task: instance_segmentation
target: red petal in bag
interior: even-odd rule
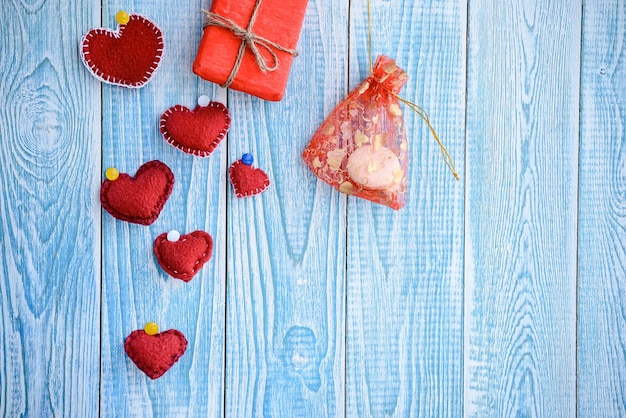
[[[406,205],[408,176],[408,147],[402,114],[397,95],[407,80],[407,75],[391,58],[381,55],[377,59],[371,74],[338,105],[317,130],[302,155],[304,160],[316,176],[341,192],[366,199],[398,210]]]

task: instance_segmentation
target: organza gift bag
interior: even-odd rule
[[[408,147],[402,114],[397,95],[407,80],[407,74],[391,59],[381,54],[377,59],[371,74],[338,105],[318,129],[303,153],[303,158],[315,175],[341,192],[366,199],[398,210],[406,205],[407,198],[408,168]]]

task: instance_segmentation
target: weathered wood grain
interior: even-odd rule
[[[247,151],[255,155],[255,165],[268,173],[272,184],[262,195],[239,199],[229,189],[228,212],[228,264],[226,366],[226,416],[241,417],[247,416],[304,417],[344,415],[344,355],[345,198],[321,183],[308,171],[300,156],[311,136],[325,116],[346,92],[347,50],[347,0],[317,1],[309,2],[298,48],[301,53],[294,61],[285,98],[279,103],[265,102],[235,91],[228,93],[233,120],[229,142],[229,164],[238,159]]]
[[[572,417],[576,409],[576,231],[577,206],[578,118],[581,1],[474,1],[470,3],[469,24],[467,147],[465,317],[464,385],[465,415],[475,417],[493,416]]]
[[[99,168],[100,97],[99,86],[85,72],[78,55],[78,41],[89,22],[98,15],[98,5],[91,1],[4,1],[0,3],[3,25],[0,35],[0,388],[0,416],[96,416],[98,411],[99,360],[100,355],[99,210],[96,198],[97,181],[92,174]]]
[[[622,1],[604,1],[584,2],[583,19],[583,50],[581,88],[581,123],[579,208],[578,333],[578,412],[580,417],[620,417],[626,415],[626,393],[624,389],[626,378],[626,359],[624,347],[626,336],[626,324],[623,313],[626,307],[626,198],[624,177],[626,165],[626,142],[624,134],[626,111],[624,107],[626,78],[625,54],[626,4]]]
[[[102,372],[101,409],[103,416],[155,415],[160,416],[223,416],[224,313],[225,309],[225,240],[226,145],[222,143],[212,155],[204,159],[186,154],[167,144],[158,131],[158,121],[163,111],[176,104],[194,107],[199,95],[206,94],[214,100],[225,101],[225,92],[211,84],[201,80],[190,71],[201,34],[203,18],[200,10],[209,6],[200,0],[181,0],[172,5],[166,2],[134,1],[130,11],[146,15],[159,25],[165,35],[165,48],[161,66],[150,83],[138,91],[103,85],[103,170],[114,165],[124,172],[134,173],[142,163],[157,158],[169,165],[175,176],[174,190],[157,221],[148,227],[115,220],[107,213],[103,213],[103,239]],[[183,332],[189,342],[186,354],[160,379],[152,381],[134,366],[123,350],[124,338],[134,330],[142,328],[147,321],[157,322],[162,330],[174,328]],[[152,251],[153,240],[161,233],[173,229],[186,233],[199,229],[211,234],[215,243],[213,257],[189,283],[171,278],[159,268]],[[119,7],[119,2],[104,1],[103,26],[116,27],[114,17]]]
[[[312,134],[338,101],[368,74],[366,0],[310,0],[286,97],[281,103],[264,102],[233,91],[228,96],[233,123],[230,137],[207,159],[189,156],[168,145],[157,132],[160,112],[177,103],[193,107],[200,93],[225,103],[227,93],[190,72],[209,0],[178,0],[170,2],[91,0],[0,0],[0,44],[0,416],[309,416],[497,416],[602,417],[626,415],[625,377],[626,201],[624,190],[624,114],[626,3],[622,0],[440,1],[372,0],[373,51],[394,57],[410,76],[401,96],[425,107],[457,165],[462,181],[452,180],[423,121],[404,107],[411,157],[409,206],[398,212],[337,193],[310,173],[299,156]],[[149,85],[137,91],[103,85],[89,74],[79,59],[79,39],[93,26],[116,27],[114,16],[120,7],[149,16],[162,27],[167,43],[162,65]],[[109,165],[131,173],[151,158],[165,161],[177,176],[174,191],[157,222],[148,228],[119,221],[99,209],[98,194],[104,171]],[[153,382],[135,367],[123,351],[123,338],[149,321],[183,331],[190,342],[185,356],[161,378]],[[151,250],[155,236],[171,229],[209,231],[215,242],[213,258],[189,284],[170,278],[158,266]],[[250,151],[273,182],[263,196],[235,199],[226,175],[228,165]]]
[[[456,182],[443,163],[437,146],[423,121],[405,106],[403,111],[410,146],[409,203],[397,213],[388,208],[354,198],[349,198],[348,237],[347,310],[347,411],[349,416],[459,416],[462,410],[463,232],[463,182]],[[409,80],[401,96],[428,109],[432,121],[456,162],[458,170],[463,176],[465,107],[466,4],[463,2],[372,1],[372,37],[374,57],[382,53],[395,59],[409,76]],[[366,1],[352,2],[350,67],[351,86],[356,86],[368,73],[367,26]]]

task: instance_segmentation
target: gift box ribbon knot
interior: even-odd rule
[[[209,11],[203,10],[203,13],[208,17],[203,27],[214,26],[224,28],[231,31],[236,37],[241,38],[241,42],[235,62],[228,78],[220,87],[228,88],[233,82],[241,64],[245,50],[249,48],[256,60],[259,69],[263,72],[274,71],[279,67],[279,60],[275,50],[284,52],[294,56],[299,55],[296,50],[286,48],[266,38],[257,35],[252,31],[262,0],[257,0],[246,29],[240,26],[231,19]],[[260,47],[268,53],[270,57],[265,57],[261,52]]]

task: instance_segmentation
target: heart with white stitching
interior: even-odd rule
[[[164,233],[160,235],[155,239],[153,248],[157,261],[164,271],[174,278],[189,282],[209,259],[211,258],[213,246],[213,241],[211,236],[207,232],[201,231],[195,231],[188,234],[179,236],[175,241],[168,240],[168,233]]]
[[[172,106],[163,113],[160,120],[160,131],[166,141],[175,147],[187,153],[203,157],[209,156],[224,138],[229,129],[231,120],[228,110],[221,102],[211,102],[206,106],[197,106],[193,111],[181,105]]]
[[[136,14],[130,14],[128,22],[120,25],[116,31],[103,28],[92,29],[82,38],[81,47],[81,56],[84,63],[95,77],[106,83],[132,88],[139,88],[148,82],[153,76],[160,63],[164,45],[162,33],[155,23],[143,16]]]
[[[256,195],[263,192],[269,187],[270,183],[269,177],[264,171],[249,164],[241,160],[237,160],[229,168],[229,176],[235,193],[238,198]]]

